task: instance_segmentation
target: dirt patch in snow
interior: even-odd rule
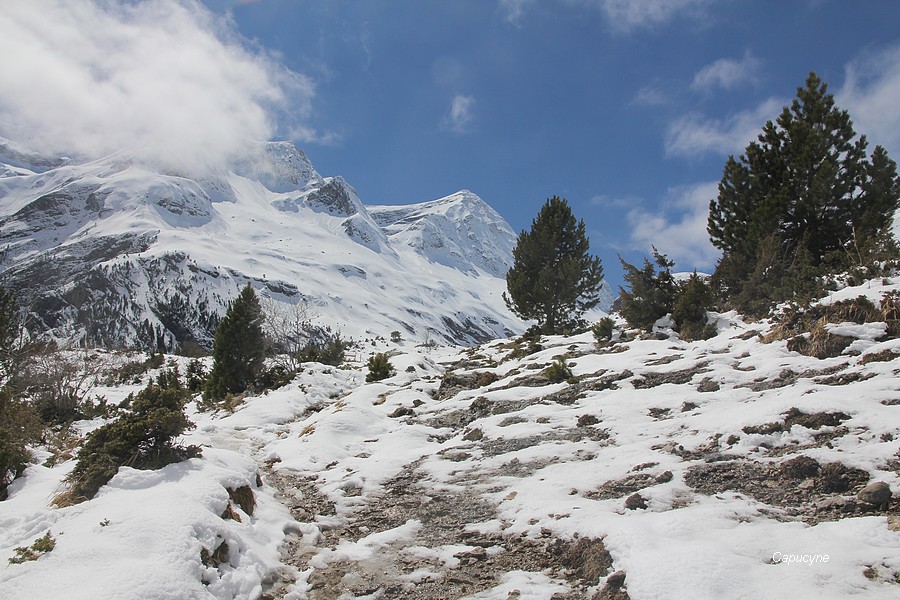
[[[708,363],[704,361],[698,363],[692,367],[687,369],[659,372],[653,372],[645,373],[639,377],[635,378],[632,383],[635,389],[646,389],[659,386],[665,384],[685,384],[691,381],[695,375],[709,371],[707,368]]]
[[[684,482],[698,492],[708,495],[714,495],[729,491],[744,494],[766,504],[783,509],[781,513],[773,513],[773,517],[788,520],[801,520],[810,524],[861,515],[898,514],[900,503],[895,500],[887,509],[881,509],[857,500],[854,495],[867,484],[870,477],[867,472],[838,463],[821,464],[809,457],[800,456],[778,463],[762,463],[754,461],[737,460],[699,465],[688,469],[684,477]]]
[[[612,559],[600,539],[577,538],[569,540],[555,538],[547,531],[537,538],[503,532],[502,528],[486,527],[482,532],[476,524],[497,521],[495,507],[477,493],[450,488],[437,490],[423,482],[418,460],[385,484],[383,492],[335,527],[325,531],[315,547],[299,542],[286,544],[284,550],[285,562],[306,573],[307,595],[311,600],[362,597],[402,598],[435,600],[461,597],[494,588],[506,572],[517,571],[543,573],[569,586],[570,592],[553,596],[558,600],[592,599],[591,592],[611,570]],[[269,481],[283,490],[279,493],[295,514],[305,516],[307,522],[316,520],[318,511],[332,512],[333,507],[322,495],[307,489],[311,479],[276,473]],[[407,530],[408,535],[379,544],[375,552],[350,559],[353,553],[329,552],[352,543],[364,544],[379,533]],[[263,596],[268,599],[282,598],[292,588],[287,576]],[[615,587],[611,590],[619,594],[616,598],[628,598],[624,588]],[[515,589],[502,592],[504,597],[517,598]],[[296,485],[303,489],[301,496],[292,492]]]

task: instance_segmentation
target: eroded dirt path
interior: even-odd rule
[[[558,583],[560,590],[553,598],[572,599],[588,598],[587,590],[609,573],[613,562],[600,540],[576,540],[567,542],[547,536],[538,540],[474,530],[467,525],[497,519],[495,508],[476,491],[439,490],[424,483],[418,460],[384,485],[384,492],[347,518],[336,518],[334,506],[317,491],[313,480],[269,471],[268,481],[279,489],[279,495],[299,521],[317,521],[321,534],[314,545],[294,536],[284,547],[285,560],[301,573],[299,584],[305,584],[305,597],[310,599],[365,598],[459,599],[488,591],[489,597],[518,598],[522,591],[512,583],[503,588],[504,575],[511,572],[541,573]],[[287,576],[268,593],[268,598],[283,598],[295,585]]]

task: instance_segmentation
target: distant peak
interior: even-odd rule
[[[272,141],[262,143],[249,151],[247,156],[241,159],[235,164],[234,169],[237,174],[260,181],[265,187],[274,192],[285,192],[301,190],[310,185],[320,186],[324,181],[303,150],[299,149],[290,141]]]

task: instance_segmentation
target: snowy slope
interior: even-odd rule
[[[5,144],[0,151],[0,245],[6,249],[1,267],[7,284],[19,289],[32,312],[33,330],[104,346],[177,347],[193,341],[208,346],[218,316],[246,282],[276,302],[311,304],[315,320],[358,340],[399,331],[407,338],[468,344],[521,330],[524,325],[507,310],[501,296],[516,236],[502,218],[472,192],[461,192],[433,202],[406,207],[369,209],[341,177],[321,177],[303,152],[283,141],[248,147],[247,156],[228,171],[192,175],[162,171],[119,154],[90,162],[45,159]]]
[[[395,377],[366,385],[363,354],[340,369],[311,364],[287,387],[247,400],[233,414],[190,413],[199,426],[184,441],[204,445],[204,456],[154,473],[124,469],[91,501],[61,510],[48,506],[73,463],[31,467],[0,506],[0,559],[50,531],[58,546],[39,560],[0,569],[0,597],[133,598],[355,598],[588,599],[608,584],[604,598],[721,600],[743,598],[894,599],[900,590],[900,423],[896,381],[900,339],[879,340],[885,322],[834,326],[857,340],[844,354],[820,360],[789,351],[785,341],[762,343],[770,324],[745,322],[732,313],[719,315],[717,337],[687,344],[676,337],[618,340],[598,348],[590,335],[544,338],[539,346],[503,340],[466,350],[394,347]],[[253,516],[235,508],[241,522],[226,518],[229,486],[250,486],[258,502]],[[835,292],[828,301],[900,291],[900,278]],[[887,482],[895,495],[888,507],[868,505],[856,496],[868,482]],[[563,354],[575,378],[553,384],[542,371]],[[227,543],[227,560],[216,568],[202,564],[200,553]],[[139,386],[97,389],[114,403]],[[627,597],[614,583],[623,579]]]

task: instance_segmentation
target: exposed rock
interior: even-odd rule
[[[781,473],[788,478],[799,479],[804,479],[818,475],[820,470],[820,465],[816,460],[806,456],[800,456],[781,463],[780,468]]]
[[[659,386],[665,384],[684,384],[689,382],[696,375],[707,371],[706,367],[708,363],[703,360],[690,368],[681,370],[662,372],[652,372],[644,374],[633,381],[633,385],[635,389],[645,389]]]
[[[619,570],[608,576],[604,585],[590,600],[631,600],[624,586],[626,575],[625,571]]]
[[[685,474],[685,483],[701,493],[712,495],[731,490],[745,494],[770,505],[786,508],[788,517],[799,518],[809,523],[841,518],[849,513],[872,514],[872,507],[843,499],[840,494],[862,489],[870,478],[868,472],[838,463],[831,463],[821,466],[816,475],[811,462],[794,459],[781,464],[768,464],[743,460],[713,463],[691,467]]]
[[[835,412],[831,413],[823,412],[808,414],[795,407],[784,413],[784,419],[781,423],[773,422],[755,426],[744,426],[743,431],[749,434],[770,434],[779,432],[788,431],[795,425],[817,430],[825,426],[837,426],[851,417],[843,412]]]
[[[478,375],[475,373],[465,373],[459,374],[450,372],[446,374],[441,381],[441,383],[435,395],[435,400],[443,400],[451,398],[463,391],[475,389],[478,387]]]
[[[397,418],[407,416],[414,416],[415,414],[414,410],[410,407],[405,407],[401,406],[394,410],[389,416],[389,417],[393,418]]]
[[[594,415],[590,414],[582,414],[577,420],[577,427],[586,427],[594,425],[600,423],[600,419]]]
[[[642,509],[646,509],[647,507],[646,499],[638,493],[634,493],[626,499],[625,504],[625,508],[631,510]]]
[[[698,384],[697,388],[698,392],[703,393],[707,393],[719,391],[720,387],[719,383],[712,379],[713,378],[706,377]]]
[[[886,482],[874,482],[865,487],[856,494],[859,500],[878,507],[885,507],[890,504],[892,497],[892,493],[890,488]]]

